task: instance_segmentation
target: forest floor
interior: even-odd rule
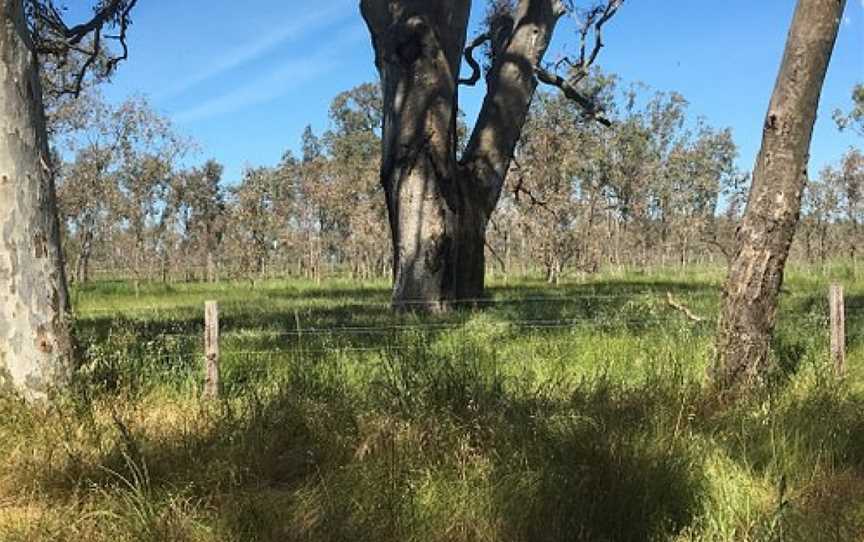
[[[732,404],[719,404],[707,382],[722,275],[717,270],[604,274],[552,287],[532,280],[492,284],[492,303],[442,316],[393,315],[389,309],[386,283],[274,281],[209,284],[144,284],[137,293],[126,283],[102,282],[73,290],[83,364],[72,387],[46,406],[27,406],[14,397],[0,394],[0,541],[19,541],[543,541],[864,541],[864,278],[838,267],[825,273],[791,271],[785,284],[775,350],[776,369],[761,392]],[[847,287],[849,366],[847,378],[835,379],[829,358],[827,284],[838,279]],[[222,389],[218,400],[202,398],[203,302],[212,299],[220,301]],[[697,323],[668,303],[669,295],[706,321]]]

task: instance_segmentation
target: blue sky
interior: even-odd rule
[[[212,157],[226,165],[226,183],[237,183],[244,165],[275,165],[286,149],[298,150],[301,130],[309,123],[319,133],[326,129],[329,101],[339,92],[376,78],[368,35],[358,9],[359,0],[249,0],[245,2],[202,0],[141,0],[130,36],[131,55],[104,93],[113,102],[137,92],[148,96],[156,109],[173,120],[178,130],[200,143],[199,161]],[[794,8],[795,0],[629,0],[607,28],[605,48],[598,63],[604,70],[618,74],[625,82],[642,82],[657,90],[680,92],[689,100],[691,114],[704,116],[713,127],[731,127],[741,151],[740,168],[751,170],[758,149],[762,124]],[[845,18],[826,83],[812,150],[811,174],[839,158],[849,145],[864,143],[852,134],[839,134],[830,117],[836,107],[849,108],[852,84],[864,81],[864,0],[848,0]],[[573,26],[561,25],[547,60],[561,53],[573,36]],[[483,89],[464,91],[462,107],[471,119],[479,107]],[[482,16],[483,2],[475,1],[474,20]]]

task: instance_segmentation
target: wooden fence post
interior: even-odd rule
[[[205,306],[205,376],[204,396],[208,398],[214,398],[218,397],[219,391],[219,322],[218,303],[215,301],[206,301]]]
[[[829,298],[830,310],[831,342],[831,357],[834,365],[835,371],[838,376],[844,376],[846,369],[846,345],[845,322],[845,308],[844,291],[842,285],[836,283],[831,285]]]

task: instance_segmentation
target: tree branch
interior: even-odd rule
[[[556,64],[556,68],[565,63],[570,67],[567,79],[538,65],[535,72],[540,82],[559,88],[567,98],[575,102],[584,109],[587,117],[594,120],[607,127],[611,127],[611,122],[602,115],[603,109],[592,100],[582,95],[575,87],[590,73],[590,69],[595,63],[604,44],[603,39],[603,27],[618,11],[624,0],[606,0],[606,6],[598,5],[588,11],[579,31],[580,52],[579,61],[574,63],[567,56]],[[589,54],[588,50],[589,37],[593,31],[594,37],[594,44]]]
[[[704,322],[705,318],[699,316],[693,313],[689,308],[675,300],[671,292],[667,292],[667,302],[670,307],[677,310],[685,315],[689,319],[694,322],[699,323]]]
[[[584,110],[586,117],[595,121],[607,127],[611,127],[612,123],[602,115],[602,109],[598,104],[582,95],[581,93],[562,77],[539,66],[535,68],[535,74],[540,82],[559,88],[566,97],[575,102]]]
[[[494,34],[492,39],[501,41],[493,44],[492,64],[487,76],[487,93],[462,159],[461,163],[470,173],[467,177],[475,180],[486,211],[490,213],[497,203],[537,85],[534,69],[542,60],[553,34],[558,21],[564,12],[560,0],[520,0],[500,37]]]
[[[27,0],[31,17],[31,27],[36,53],[58,57],[58,65],[62,66],[66,64],[70,55],[76,53],[84,56],[80,67],[75,71],[72,87],[62,89],[62,93],[79,95],[82,89],[85,77],[97,61],[104,58],[104,72],[102,76],[108,77],[120,62],[128,58],[127,31],[131,23],[130,14],[139,0],[103,0],[91,19],[83,23],[70,28],[65,22],[62,15],[52,0]],[[119,41],[122,52],[119,56],[104,57],[103,38]],[[107,27],[119,27],[118,35],[102,36],[103,30]],[[88,48],[81,46],[85,39],[92,35],[92,45]]]
[[[501,268],[503,273],[507,273],[507,268],[506,263],[489,242],[488,239],[484,239],[484,243],[486,247],[495,259],[499,264]]]
[[[520,177],[519,180],[513,190],[514,197],[517,203],[520,203],[520,194],[525,194],[529,198],[531,206],[537,206],[545,209],[547,207],[547,203],[539,199],[528,189],[524,187],[524,177]]]
[[[609,0],[605,9],[601,9],[599,6],[592,10],[581,31],[581,39],[580,62],[578,66],[583,78],[587,75],[589,69],[595,62],[604,44],[602,35],[603,27],[617,12],[624,0]],[[595,40],[594,46],[589,58],[586,59],[585,53],[586,51],[585,44],[589,31],[593,25]]]
[[[464,54],[466,61],[472,69],[472,73],[471,77],[467,79],[463,78],[458,80],[458,84],[469,86],[475,86],[481,77],[482,71],[479,64],[473,56],[474,50],[478,47],[491,40],[491,35],[488,33],[484,33],[477,37],[465,50]]]

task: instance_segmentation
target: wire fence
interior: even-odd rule
[[[616,294],[594,293],[575,296],[534,296],[464,300],[462,306],[487,310],[456,311],[440,316],[426,317],[390,313],[391,304],[385,301],[359,301],[321,297],[310,301],[333,305],[342,321],[331,321],[315,312],[320,308],[298,305],[298,301],[255,308],[251,317],[249,303],[229,302],[221,305],[223,324],[220,343],[220,356],[226,360],[272,360],[285,357],[364,356],[388,355],[414,351],[444,341],[457,345],[486,340],[485,349],[533,339],[554,341],[558,337],[570,334],[572,341],[591,340],[599,334],[616,335],[656,334],[667,335],[669,340],[708,340],[716,332],[719,291],[685,292],[673,303],[672,298],[655,291],[630,291]],[[203,305],[166,305],[129,308],[91,307],[79,312],[78,316],[89,346],[119,347],[119,352],[171,366],[197,367],[207,355],[204,348],[203,331],[205,327]],[[781,312],[778,325],[803,333],[828,334],[829,316],[826,299],[813,294],[791,293],[783,296],[783,304],[802,303],[806,308]],[[864,327],[864,303],[848,303],[845,314],[856,337]],[[369,321],[353,321],[354,313],[362,309],[380,311],[380,318]]]
[[[481,308],[520,305],[543,304],[542,305],[588,303],[601,301],[606,302],[618,300],[636,301],[641,300],[654,300],[665,303],[666,292],[637,290],[633,290],[610,294],[588,293],[572,296],[561,296],[557,295],[497,298],[481,298],[461,299],[450,304],[455,308]],[[79,315],[106,314],[123,315],[121,314],[189,310],[202,311],[202,305],[178,305],[166,304],[161,305],[137,306],[133,308],[103,307],[87,307],[76,311]],[[339,291],[335,290],[332,296],[313,295],[305,297],[298,293],[296,301],[329,303],[345,310],[369,308],[390,310],[394,305],[390,300],[373,301],[346,301],[341,297]],[[679,293],[674,296],[685,302],[700,301],[719,301],[722,292],[718,289]],[[781,302],[790,302],[798,300],[825,301],[822,296],[809,292],[794,292],[781,294]],[[428,306],[429,302],[425,300],[403,300],[397,304],[403,308],[421,307]],[[846,307],[854,309],[864,309],[864,295],[862,297]],[[221,303],[222,307],[244,307],[244,303],[237,302]],[[369,293],[379,292],[370,288]]]

